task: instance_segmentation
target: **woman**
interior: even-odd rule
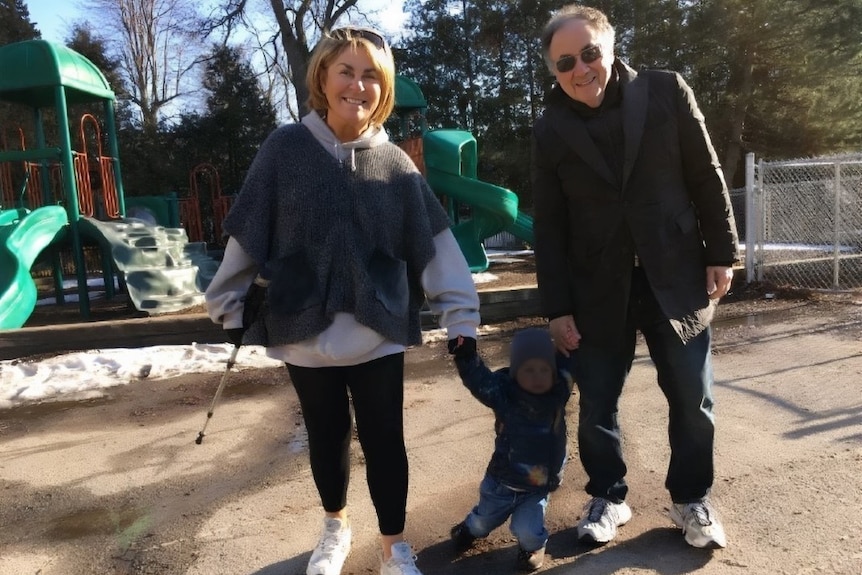
[[[346,503],[352,426],[349,404],[352,399],[357,430],[366,461],[368,487],[378,518],[382,548],[381,575],[419,574],[411,547],[403,540],[409,472],[403,435],[403,369],[405,348],[421,343],[419,310],[426,299],[450,338],[476,336],[479,300],[466,262],[452,234],[446,213],[408,156],[390,141],[382,125],[394,107],[394,65],[390,49],[380,34],[370,29],[349,27],[331,31],[314,47],[307,75],[309,113],[298,123],[276,129],[261,146],[236,202],[223,225],[229,239],[222,264],[207,291],[207,307],[212,320],[223,325],[234,343],[265,344],[269,356],[285,361],[301,405],[308,434],[311,469],[325,512],[323,534],[311,557],[306,575],[338,575],[349,552],[351,535]],[[258,273],[269,278],[266,299],[256,320],[243,322],[244,295]]]

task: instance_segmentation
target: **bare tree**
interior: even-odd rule
[[[155,131],[167,105],[191,91],[186,82],[199,60],[202,49],[203,36],[200,29],[200,19],[193,0],[83,0],[85,8],[107,28],[103,32],[114,41],[132,103],[140,109],[142,125],[145,131]]]
[[[267,0],[277,23],[276,31],[269,39],[260,39],[260,46],[268,48],[267,73],[286,78],[294,92],[294,105],[288,104],[289,113],[295,119],[300,115],[308,95],[305,79],[310,52],[316,39],[323,33],[334,28],[337,22],[356,8],[358,0]],[[253,25],[249,16],[251,0],[225,0],[218,16],[212,18],[207,28],[210,32],[220,30],[228,37],[237,26],[252,29]],[[284,66],[280,52],[286,62]]]

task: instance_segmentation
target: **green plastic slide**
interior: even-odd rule
[[[428,132],[423,135],[424,160],[429,184],[436,194],[471,207],[471,217],[461,222],[457,213],[452,216],[455,220],[452,230],[473,273],[487,270],[489,263],[483,244],[484,239],[515,226],[519,216],[517,195],[509,190],[477,179],[477,145],[474,136],[467,131],[442,129]]]
[[[66,211],[61,206],[47,206],[31,211],[24,209],[7,210],[0,212],[0,329],[16,329],[22,327],[34,310],[37,299],[37,288],[30,274],[30,269],[39,254],[65,232],[68,222]]]
[[[510,233],[519,239],[531,246],[535,243],[534,239],[533,222],[533,218],[529,215],[519,210],[515,222],[506,228],[506,231]]]

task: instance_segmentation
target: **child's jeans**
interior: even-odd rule
[[[544,547],[550,535],[545,527],[545,514],[550,495],[546,490],[523,492],[510,489],[486,474],[480,485],[480,498],[478,503],[465,519],[465,524],[472,535],[478,538],[486,537],[491,531],[500,526],[511,516],[510,529],[518,541],[521,548],[531,552]]]

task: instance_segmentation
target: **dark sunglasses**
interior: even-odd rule
[[[555,66],[558,73],[565,73],[569,72],[575,68],[578,55],[585,64],[589,64],[594,62],[601,58],[603,54],[600,45],[590,45],[577,54],[573,55],[570,54],[564,55],[556,61]]]
[[[339,40],[352,40],[356,38],[360,38],[368,41],[378,49],[385,50],[386,42],[384,38],[378,33],[366,28],[344,27],[329,31],[329,37]]]

